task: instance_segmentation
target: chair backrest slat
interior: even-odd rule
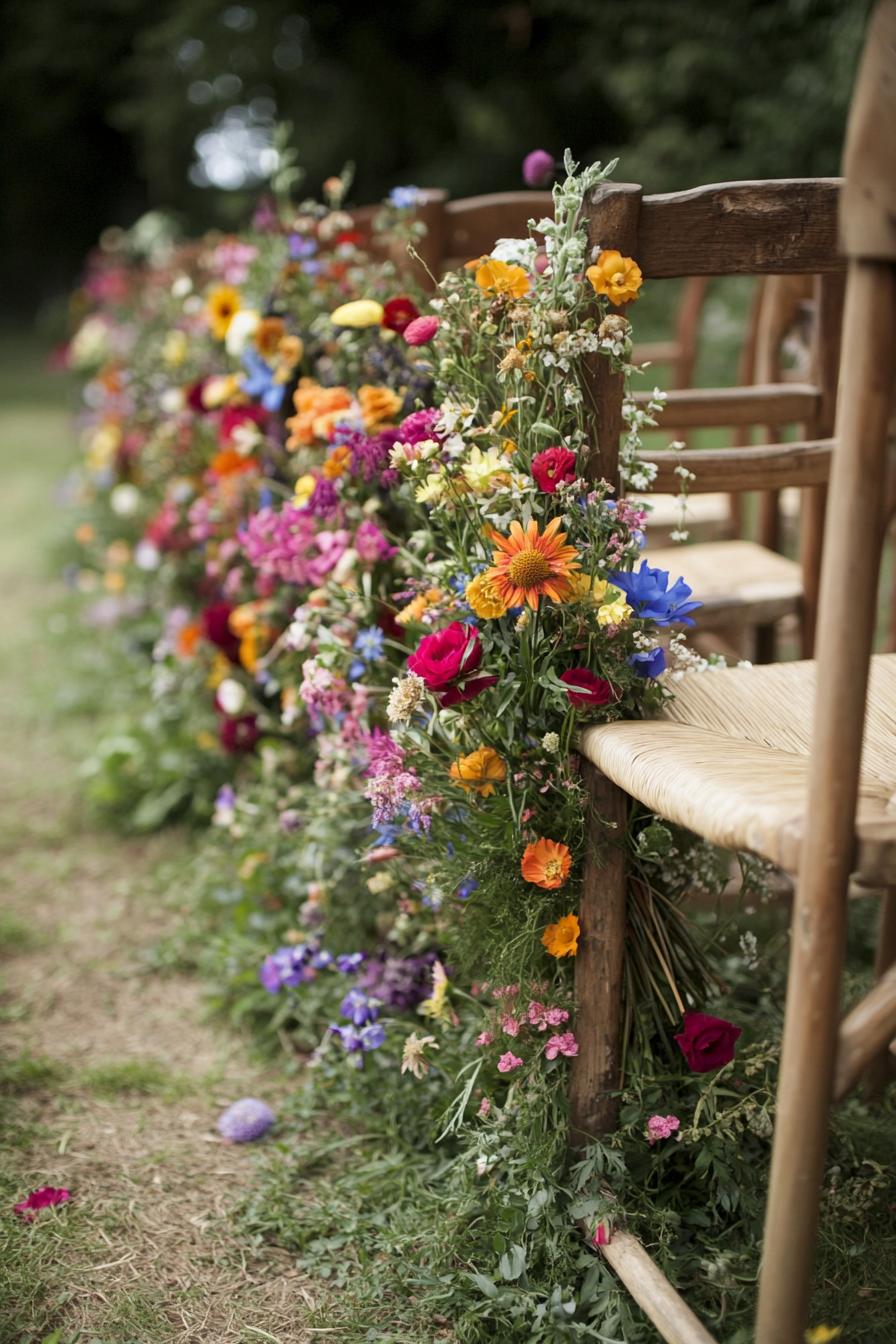
[[[553,215],[553,197],[550,191],[514,192],[498,193],[447,201],[445,208],[445,233],[444,242],[446,269],[491,252],[497,239],[504,237],[528,237],[528,220]]]
[[[816,416],[820,399],[819,389],[811,384],[783,383],[766,385],[755,384],[744,387],[704,388],[668,391],[663,421],[686,429],[710,427],[728,427],[742,425],[784,425],[804,422]],[[635,394],[635,404],[646,405],[652,394],[644,392]]]
[[[638,496],[646,493],[677,494],[682,479],[675,469],[684,467],[696,477],[688,486],[688,493],[740,492],[825,485],[829,475],[834,439],[755,445],[745,447],[648,453],[645,458],[657,467],[657,474],[648,491],[637,490]]]
[[[841,179],[788,179],[711,184],[676,193],[644,196],[642,202],[636,255],[645,278],[655,279],[702,275],[819,273],[844,268],[844,261],[838,253],[837,213]]]

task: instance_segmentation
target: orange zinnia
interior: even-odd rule
[[[575,913],[563,917],[557,922],[546,927],[541,940],[548,953],[556,958],[567,956],[573,956],[577,954],[580,931],[579,921]]]
[[[525,603],[537,610],[542,594],[560,603],[567,599],[573,575],[580,565],[574,546],[563,546],[567,534],[559,531],[562,521],[559,517],[552,520],[541,534],[536,520],[530,520],[525,532],[518,521],[511,522],[509,538],[492,531],[491,538],[499,549],[493,553],[494,566],[484,573],[508,609]]]
[[[542,837],[526,846],[521,863],[521,873],[525,880],[544,889],[551,890],[556,889],[563,885],[569,873],[571,865],[571,858],[568,846],[563,843]]]
[[[507,770],[505,762],[493,748],[483,746],[453,762],[450,768],[450,776],[463,790],[476,792],[483,798],[489,798],[495,791],[495,784],[506,780]]]
[[[597,294],[607,296],[614,305],[622,305],[637,298],[643,279],[641,270],[635,261],[615,250],[607,250],[601,252],[596,263],[586,270],[586,276]]]

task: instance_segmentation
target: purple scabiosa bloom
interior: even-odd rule
[[[438,956],[432,952],[420,955],[407,957],[396,957],[381,955],[370,960],[358,978],[358,987],[384,1005],[402,1011],[413,1011],[419,1003],[430,996],[432,984],[432,968]]]
[[[643,677],[658,678],[666,668],[666,660],[665,651],[660,645],[652,649],[636,652],[628,658],[629,663],[638,675]]]
[[[376,1021],[379,1014],[379,1003],[370,997],[359,988],[353,986],[344,997],[340,1006],[340,1015],[348,1019],[357,1027]]]
[[[532,189],[543,187],[553,178],[556,168],[554,157],[544,149],[535,149],[525,156],[523,161],[522,170],[523,181]]]
[[[609,575],[609,582],[625,595],[637,618],[651,620],[661,626],[678,623],[690,626],[695,624],[688,614],[703,605],[698,601],[690,601],[692,590],[682,577],[669,587],[669,572],[649,565],[646,561],[642,561],[639,570],[630,572],[615,571]]]
[[[230,1105],[219,1117],[217,1123],[218,1131],[226,1141],[233,1143],[243,1143],[256,1140],[264,1136],[276,1121],[276,1116],[267,1104],[255,1098],[244,1098]]]
[[[336,969],[343,974],[353,974],[362,966],[366,958],[366,954],[362,952],[353,952],[355,953],[339,954],[336,958]]]

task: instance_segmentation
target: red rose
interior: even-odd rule
[[[572,706],[583,709],[598,708],[613,702],[617,699],[617,693],[611,683],[593,673],[586,668],[575,668],[562,674],[560,680],[570,688],[567,692],[568,700]]]
[[[226,752],[233,754],[248,752],[253,749],[260,735],[257,725],[256,715],[249,714],[233,718],[224,718],[220,721],[218,731],[220,743]]]
[[[722,1067],[734,1058],[736,1041],[742,1033],[740,1028],[726,1020],[698,1012],[685,1012],[683,1019],[683,1030],[674,1037],[693,1072],[706,1072]]]
[[[383,306],[383,313],[382,326],[397,333],[403,333],[407,326],[420,315],[417,307],[408,296],[396,296],[386,302]]]
[[[216,602],[205,608],[201,613],[202,633],[207,640],[218,648],[234,663],[239,663],[240,639],[230,630],[229,619],[234,608],[228,602]]]
[[[540,490],[554,494],[559,484],[574,481],[577,475],[577,462],[575,453],[566,447],[556,446],[541,451],[534,456],[531,462],[531,473]]]
[[[477,630],[462,622],[456,620],[444,629],[422,639],[417,649],[408,659],[408,668],[422,678],[428,689],[440,694],[440,702],[444,707],[470,699],[498,681],[495,676],[483,676],[470,680],[466,680],[480,665],[482,654],[481,642]]]

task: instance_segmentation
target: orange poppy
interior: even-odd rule
[[[490,537],[498,548],[493,554],[494,566],[484,574],[507,608],[528,604],[533,609],[537,609],[541,595],[562,603],[568,597],[574,572],[581,567],[574,546],[564,546],[566,534],[559,531],[562,521],[559,517],[552,520],[541,534],[535,519],[530,520],[525,532],[518,521],[511,522],[510,535],[506,538],[493,531]]]
[[[571,859],[569,848],[563,843],[542,837],[526,846],[521,863],[521,872],[525,880],[546,890],[556,889],[563,885],[570,871]]]
[[[523,297],[528,293],[530,285],[529,275],[523,267],[509,264],[493,258],[488,258],[478,268],[475,273],[476,284],[487,294],[504,295],[517,298]]]
[[[226,448],[219,451],[213,456],[209,468],[210,472],[219,478],[243,473],[254,470],[258,467],[258,460],[250,456],[244,456],[232,448]]]
[[[576,955],[581,930],[578,918],[575,914],[570,914],[563,917],[557,922],[546,927],[541,940],[548,953],[556,958]]]
[[[613,304],[622,305],[636,299],[643,282],[642,272],[635,261],[615,250],[607,250],[601,252],[596,263],[586,270],[586,276],[596,293],[608,297]]]
[[[483,798],[490,797],[495,791],[495,784],[506,780],[507,770],[505,762],[493,748],[483,746],[473,752],[454,761],[450,768],[450,777],[467,792],[476,792]]]

